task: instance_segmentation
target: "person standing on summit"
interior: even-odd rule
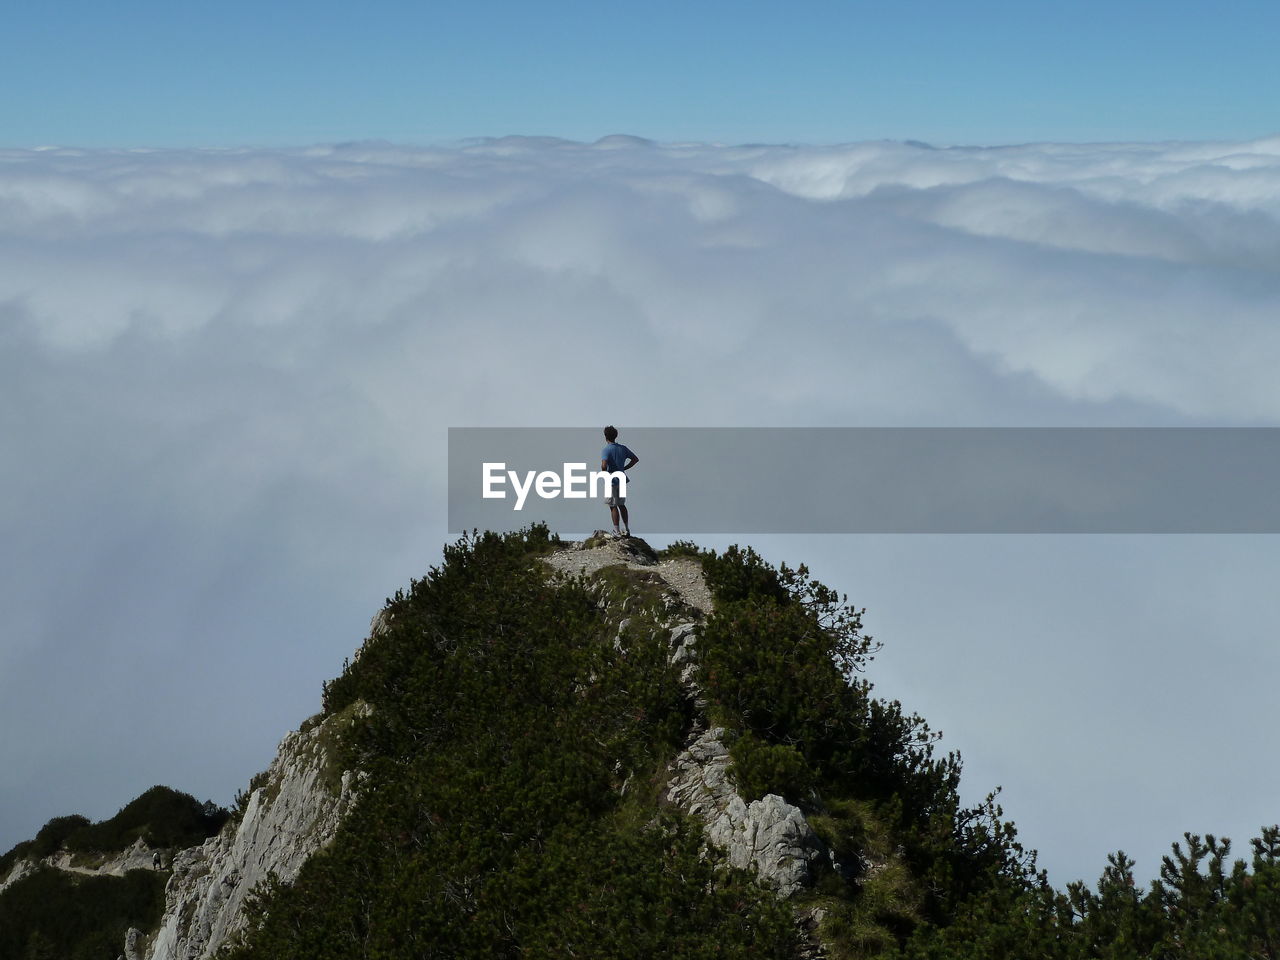
[[[604,436],[607,442],[601,453],[601,471],[610,472],[625,472],[638,463],[639,459],[628,447],[617,442],[618,430],[611,425],[604,428]],[[609,481],[608,495],[605,502],[609,506],[613,525],[614,536],[631,536],[628,512],[625,503],[626,497],[622,493],[620,480],[613,479]],[[620,531],[619,522],[620,516],[622,527]]]

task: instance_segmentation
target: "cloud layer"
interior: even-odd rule
[[[0,849],[32,833],[47,817],[75,810],[102,817],[155,781],[225,800],[269,759],[275,739],[315,707],[321,681],[337,673],[383,596],[428,566],[444,537],[444,431],[450,425],[1057,425],[1273,424],[1280,420],[1280,137],[1246,143],[1054,145],[942,149],[888,142],[827,147],[667,145],[616,136],[591,144],[514,137],[435,149],[359,143],[282,151],[0,151],[0,393],[6,452],[0,463],[0,523],[6,546],[0,589],[0,726],[23,735],[3,741]],[[917,664],[885,634],[884,669],[926,715],[951,714],[968,737],[953,744],[1022,793],[1010,806],[1019,822],[1036,821],[1042,780],[1064,792],[1094,776],[1082,827],[1120,819],[1156,833],[1155,850],[1187,829],[1254,829],[1254,808],[1228,807],[1207,787],[1158,824],[1132,815],[1137,788],[1108,799],[1109,769],[1136,769],[1144,783],[1180,750],[1153,725],[1150,763],[1097,746],[1098,760],[1058,770],[1049,745],[1064,733],[1059,712],[1019,737],[987,706],[925,679],[932,661],[977,684],[992,671],[945,657],[959,629],[969,644],[1006,644],[1045,610],[1006,598],[1070,594],[1066,579],[1101,568],[1129,571],[1143,551],[1154,573],[1092,608],[1089,621],[1118,651],[1103,676],[1143,678],[1152,658],[1194,653],[1190,638],[1149,636],[1126,655],[1119,630],[1149,630],[1164,581],[1249,564],[1181,612],[1206,618],[1228,603],[1237,636],[1267,621],[1257,577],[1277,565],[1271,550],[1215,541],[1171,559],[1167,547],[1041,544],[1045,564],[1031,573],[1013,552],[958,538],[940,548],[914,542],[879,544],[892,566],[866,564],[858,547],[778,542],[771,548],[794,560],[801,545],[827,556],[828,577],[875,611],[878,589],[896,605],[884,615],[903,635],[938,648]],[[1008,616],[994,634],[951,624],[927,600],[962,584]],[[1155,702],[1155,690],[1132,690],[1122,710],[1106,687],[1040,693],[1067,711],[1082,696],[1100,730]],[[1027,642],[1000,672],[1016,687],[1039,689],[1057,648]],[[1065,831],[1026,838],[1068,874],[1101,867],[1101,853],[1079,865]],[[1231,648],[1245,689],[1270,655],[1261,639]],[[1264,702],[1246,709],[1232,723],[1275,725]],[[1216,752],[1208,733],[1192,749]]]

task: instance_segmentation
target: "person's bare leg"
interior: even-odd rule
[[[625,505],[620,505],[617,509],[621,516],[622,524],[626,535],[630,537],[629,520],[628,512]],[[616,516],[615,518],[615,530],[617,527]]]
[[[611,504],[610,511],[613,527],[615,533],[619,533],[619,507]],[[622,508],[624,512],[625,517],[625,508]]]

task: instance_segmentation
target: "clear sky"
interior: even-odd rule
[[[586,139],[622,132],[660,140],[834,142],[884,138],[950,143],[1252,138],[1280,131],[1280,71],[1275,67],[1274,38],[1280,34],[1280,5],[1264,0],[1219,3],[1009,0],[773,3],[749,2],[510,2],[506,0],[419,2],[148,2],[70,2],[7,4],[0,55],[0,145],[169,146],[309,143],[378,138],[414,143],[519,133]]]

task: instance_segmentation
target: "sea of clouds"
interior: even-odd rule
[[[1280,420],[1280,136],[1246,143],[1091,144],[961,148],[882,142],[822,147],[666,144],[613,136],[592,144],[514,137],[433,148],[364,143],[275,150],[0,150],[0,532],[0,770],[0,850],[62,813],[104,817],[156,781],[224,802],[270,759],[276,739],[317,707],[320,683],[338,672],[383,598],[438,558],[444,530],[445,429],[450,426],[583,425],[588,448],[602,422],[639,425],[1276,425]],[[1255,761],[1278,717],[1264,679],[1279,668],[1272,635],[1280,546],[1270,538],[865,538],[769,539],[773,559],[805,560],[870,609],[885,690],[931,718],[966,755],[973,798],[1004,782],[1008,809],[1059,879],[1095,874],[1116,845],[1152,860],[1187,828],[1246,836],[1279,816],[1280,776]]]

